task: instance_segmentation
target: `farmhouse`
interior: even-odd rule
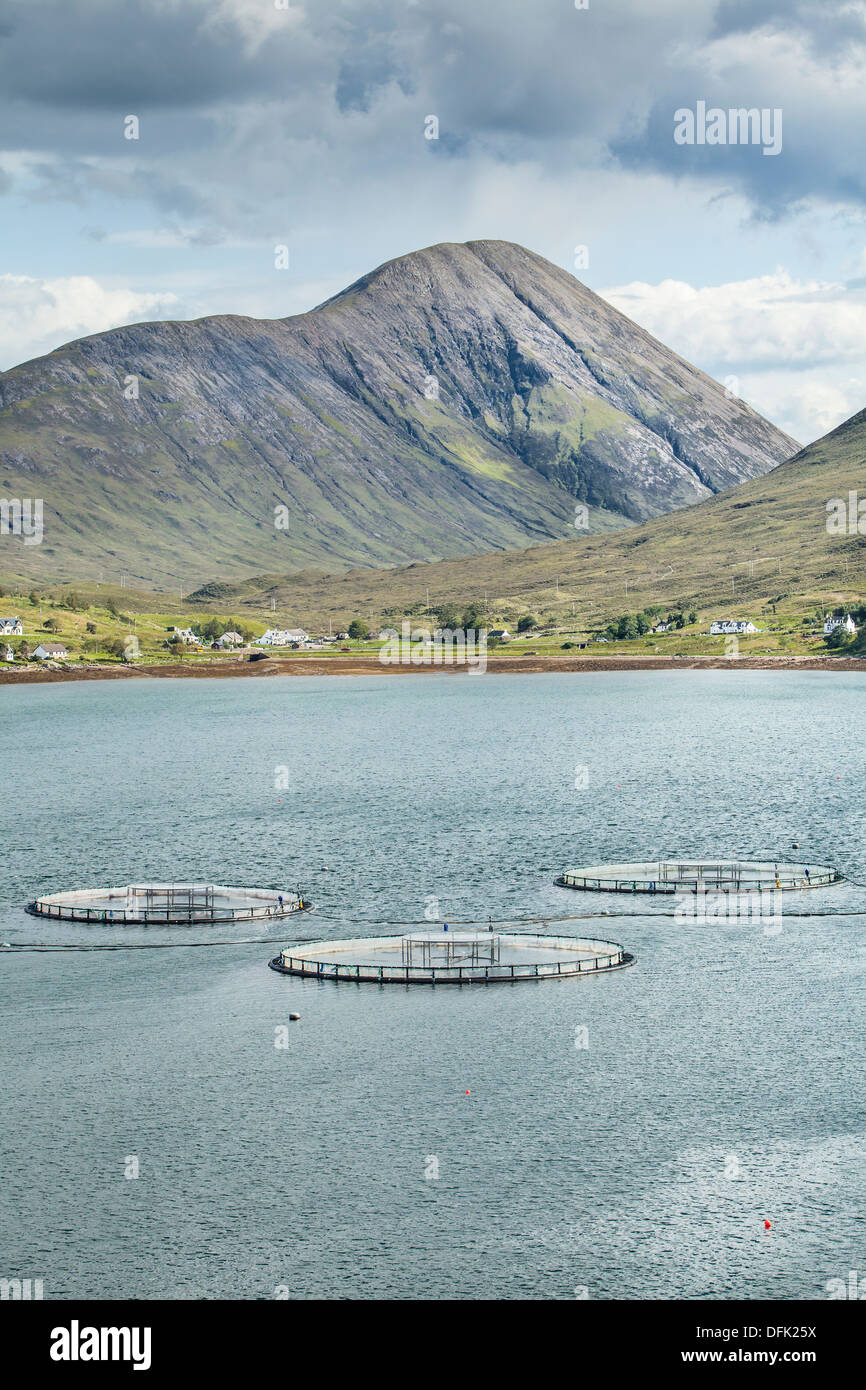
[[[280,647],[296,644],[300,645],[309,641],[308,633],[300,629],[292,629],[282,630],[268,629],[258,640],[257,645]]]
[[[34,649],[33,656],[37,659],[41,660],[60,659],[65,659],[68,654],[66,646],[62,643],[46,642],[48,643],[42,643]]]
[[[752,622],[747,620],[716,620],[711,623],[710,635],[739,635],[756,633],[758,630]]]
[[[826,619],[823,630],[825,635],[829,635],[839,629],[843,629],[850,634],[854,634],[857,630],[856,625],[850,614],[844,616],[840,615],[834,615]]]
[[[0,618],[0,635],[4,635],[19,636],[23,635],[23,629],[20,617],[9,617],[7,618]]]

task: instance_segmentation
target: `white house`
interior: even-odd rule
[[[257,640],[257,645],[278,647],[289,646],[294,643],[302,644],[309,641],[309,635],[302,629],[279,630],[269,629]]]
[[[489,633],[489,637],[498,639],[502,641],[507,641],[511,640],[511,635],[508,629],[506,628],[499,630],[494,630]]]
[[[0,659],[1,659],[7,662],[13,662],[15,658],[13,649],[11,646],[4,644],[0,644]]]
[[[217,639],[217,645],[225,647],[231,647],[243,645],[244,641],[242,635],[233,630],[229,630]]]
[[[840,628],[842,628],[850,634],[854,634],[857,630],[856,625],[850,614],[844,617],[836,615],[827,618],[824,624],[824,634],[829,635]]]
[[[711,624],[710,631],[711,635],[753,634],[759,631],[752,622],[747,620],[716,620]]]
[[[48,643],[42,643],[34,650],[33,655],[37,660],[64,659],[68,656],[67,648],[61,643],[46,642]]]
[[[201,644],[202,639],[189,628],[185,629],[171,626],[168,630],[186,644]]]
[[[7,618],[0,618],[0,635],[23,636],[23,629],[20,617],[9,617]]]
[[[662,633],[669,631],[672,625],[668,622],[660,622],[654,626],[651,630],[653,634]]]

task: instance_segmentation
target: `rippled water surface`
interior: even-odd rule
[[[44,1279],[45,1297],[146,1298],[401,1297],[661,1298],[822,1298],[827,1280],[866,1269],[865,920],[866,888],[855,883],[786,897],[781,931],[743,922],[678,923],[660,901],[579,894],[552,885],[560,869],[619,858],[779,856],[834,861],[866,884],[863,675],[732,671],[490,677],[439,676],[75,683],[0,689],[4,742],[0,911],[2,1013],[0,1275]],[[590,979],[438,990],[300,981],[268,970],[267,961],[288,940],[393,932],[437,909],[448,920],[599,914],[550,928],[615,939],[638,957],[635,967]],[[306,888],[319,911],[264,933],[257,927],[111,929],[33,919],[21,907],[40,892],[153,879]],[[141,946],[146,949],[33,953],[25,943]]]

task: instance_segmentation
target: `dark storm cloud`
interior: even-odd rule
[[[254,97],[261,92],[277,92],[283,80],[304,65],[289,28],[253,53],[239,45],[237,25],[229,19],[220,22],[216,5],[200,0],[185,0],[181,5],[148,0],[52,0],[6,0],[0,7],[0,22],[4,36],[0,43],[0,88],[5,96],[51,109],[87,111],[168,107],[181,108]]]
[[[565,0],[423,0],[323,0],[282,13],[268,0],[0,0],[0,119],[5,149],[39,152],[39,194],[82,202],[92,193],[147,199],[159,209],[212,222],[235,228],[294,197],[300,186],[313,206],[362,180],[401,189],[424,169],[451,159],[531,162],[564,177],[619,161],[626,168],[686,175],[746,193],[758,216],[774,216],[809,197],[862,205],[866,188],[859,168],[864,89],[852,65],[863,60],[864,17],[858,8],[831,0],[819,6],[769,0],[595,0],[581,12]],[[783,107],[785,126],[783,155],[770,159],[754,148],[689,149],[673,144],[673,112],[700,99],[721,106]],[[124,147],[119,124],[130,111],[142,117],[142,140]],[[836,90],[829,98],[816,65],[823,55],[839,74]],[[425,146],[420,131],[429,113],[440,119],[440,139]]]

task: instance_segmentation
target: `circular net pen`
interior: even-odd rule
[[[594,892],[665,894],[698,893],[704,891],[740,893],[800,890],[825,886],[844,881],[844,874],[836,867],[816,864],[786,863],[780,861],[710,860],[668,861],[607,864],[564,871],[555,881],[558,886]]]
[[[125,925],[152,925],[161,924],[184,925],[239,922],[265,918],[280,918],[311,907],[299,892],[224,886],[209,884],[142,884],[121,887],[77,890],[44,895],[28,905],[27,910],[33,915],[63,920]]]
[[[359,982],[437,985],[489,983],[595,974],[633,964],[633,958],[617,943],[602,940],[517,933],[462,932],[454,931],[368,938],[288,947],[268,964],[282,973],[319,979]]]

